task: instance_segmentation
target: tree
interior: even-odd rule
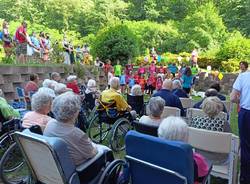
[[[132,58],[138,55],[138,41],[136,37],[132,32],[126,25],[122,24],[116,24],[118,25],[111,26],[99,31],[96,37],[96,40],[92,50],[93,50],[94,55],[104,60],[105,59],[110,59],[113,63],[117,60],[119,60],[124,64],[131,58]]]
[[[199,8],[196,12],[191,15],[187,16],[179,25],[180,30],[183,34],[184,41],[183,44],[183,50],[190,51],[195,47],[203,48],[206,49],[214,45],[217,45],[221,43],[225,40],[226,34],[226,28],[223,23],[222,19],[219,15],[218,11],[214,5],[213,3],[207,3]]]

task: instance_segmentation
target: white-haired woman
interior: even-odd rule
[[[99,99],[99,95],[100,95],[98,91],[97,90],[96,81],[92,79],[90,79],[89,81],[88,79],[87,87],[85,91],[85,100],[87,104],[87,107],[92,110],[95,106],[96,103],[95,102],[98,97]]]
[[[61,83],[57,83],[55,86],[54,90],[56,95],[59,95],[69,91],[72,91],[72,89],[68,88],[67,87],[65,84]]]
[[[67,88],[73,89],[72,90],[74,93],[79,95],[80,93],[80,89],[77,82],[77,76],[73,75],[71,75],[67,77]]]
[[[223,112],[223,104],[219,98],[215,96],[211,96],[204,99],[201,106],[203,111],[206,115],[207,116],[198,116],[192,117],[191,121],[190,126],[197,128],[205,129],[215,131],[228,132],[232,131],[230,129],[230,126],[228,122],[226,116],[225,118],[218,116],[220,112]]]
[[[142,116],[139,121],[141,123],[150,125],[159,126],[162,121],[161,115],[162,115],[164,109],[165,103],[164,99],[160,98],[162,97],[156,96],[158,97],[152,97],[149,101],[149,102],[147,106],[147,110],[148,116]]]
[[[25,114],[23,118],[23,121],[22,126],[25,128],[29,128],[34,125],[39,125],[43,131],[47,124],[52,118],[47,115],[50,111],[53,98],[53,96],[48,92],[44,90],[42,90],[37,92],[32,96],[31,105],[32,111]]]
[[[188,126],[184,120],[182,118],[178,117],[170,116],[163,120],[158,129],[158,136],[163,139],[175,141],[181,141],[187,143],[188,139]],[[203,156],[199,154],[194,152],[193,154],[194,164],[194,178],[195,184],[198,183],[202,182],[204,178],[207,174],[209,169],[207,164]]]
[[[144,108],[145,110],[144,103],[144,99],[142,90],[140,85],[137,84],[135,85],[131,88],[131,93],[127,95],[127,100],[128,104],[132,107],[132,109],[136,111],[137,114],[142,115],[144,114]]]
[[[47,79],[45,79],[42,84],[43,87],[46,87],[51,89],[54,90],[54,89],[57,84],[57,82],[53,80]]]
[[[97,150],[92,142],[84,132],[74,126],[76,118],[77,118],[80,110],[80,97],[71,92],[66,92],[56,97],[53,102],[52,107],[52,111],[54,115],[56,120],[51,120],[47,125],[44,131],[44,135],[54,137],[59,137],[63,139],[66,143],[68,147],[69,153],[75,165],[79,165],[88,159],[93,157],[97,154]]]

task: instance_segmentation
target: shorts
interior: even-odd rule
[[[17,44],[16,53],[17,56],[22,55],[20,54],[27,55],[27,43],[26,42],[24,43],[19,43]]]

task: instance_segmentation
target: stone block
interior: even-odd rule
[[[13,84],[11,83],[6,83],[8,84],[4,84],[0,85],[0,90],[1,88],[4,93],[11,92],[15,92],[14,87],[13,89]]]
[[[4,81],[4,83],[9,83],[22,82],[22,79],[20,74],[14,74],[10,75],[3,75]]]
[[[2,75],[0,75],[0,84],[4,84],[4,80]]]
[[[5,74],[12,74],[13,72],[13,68],[15,67],[9,66],[0,66],[0,74],[4,75]]]
[[[15,92],[6,92],[5,91],[4,96],[7,101],[10,101],[14,99],[17,99]]]
[[[23,82],[26,82],[30,80],[30,75],[28,74],[21,74],[21,78]]]

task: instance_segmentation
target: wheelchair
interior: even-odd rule
[[[102,143],[107,140],[107,141],[109,141],[104,143],[108,143],[113,151],[117,152],[121,151],[125,149],[125,137],[126,133],[130,130],[132,126],[131,121],[132,123],[132,118],[130,114],[130,112],[125,112],[122,114],[118,113],[115,102],[105,103],[104,103],[99,100],[99,104],[97,108],[96,107],[96,111],[95,115],[90,122],[90,124],[88,130],[88,135],[92,140],[93,142],[98,143]]]
[[[114,160],[113,153],[107,146],[97,145],[98,152],[97,155],[89,159],[82,164],[78,166],[74,165],[72,160],[69,155],[66,143],[60,138],[54,137],[48,137],[32,133],[27,129],[22,132],[16,132],[15,137],[17,144],[20,149],[22,154],[26,161],[29,169],[31,171],[32,184],[38,184],[42,183],[51,184],[101,184],[105,181],[109,184],[116,184],[120,175],[121,167],[117,167],[120,163],[124,162],[120,160]],[[27,180],[22,183],[31,183]],[[112,173],[108,175],[107,173]]]
[[[3,183],[8,184],[9,184],[30,183],[32,180],[30,176],[30,172],[27,168],[27,164],[24,159],[18,146],[14,139],[15,132],[19,131],[23,130],[23,128],[19,129],[14,132],[11,132],[11,136],[12,140],[11,143],[5,151],[4,151],[0,161],[0,179]],[[40,134],[41,135],[42,134],[42,130],[40,126],[36,125],[33,126],[29,128],[29,130],[34,133]]]

